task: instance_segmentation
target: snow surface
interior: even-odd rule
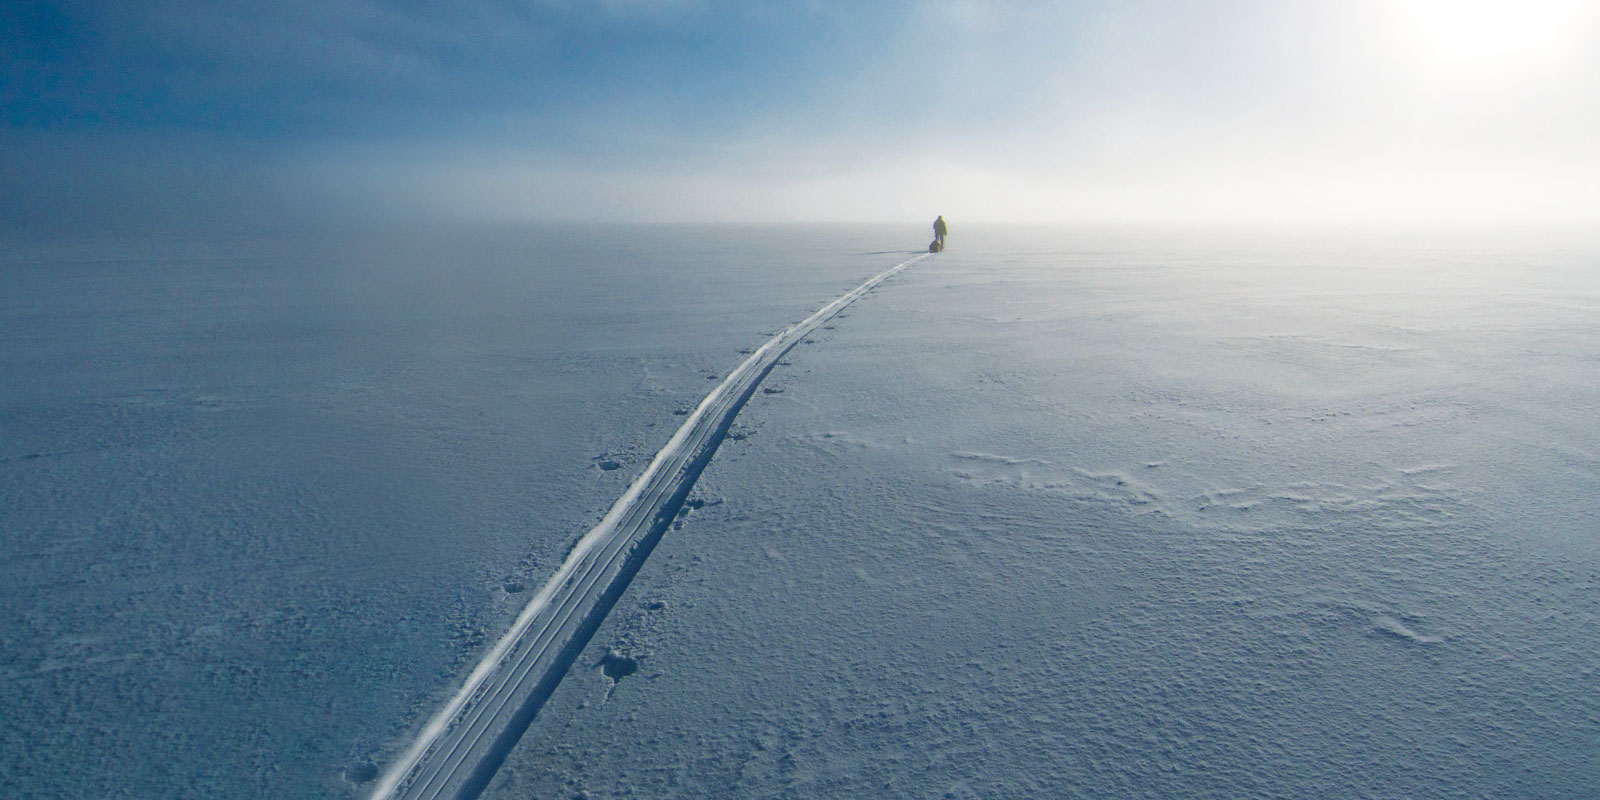
[[[1112,797],[1592,797],[1600,794],[1596,510],[1600,489],[1600,270],[1593,254],[1551,244],[1130,239],[1009,232],[967,236],[863,300],[814,347],[799,349],[739,420],[746,439],[726,445],[699,483],[706,505],[665,538],[585,657],[512,756],[487,796]],[[637,672],[613,681],[603,668],[618,653],[638,662]]]
[[[894,237],[865,227],[826,231],[697,227],[476,229],[307,238],[5,243],[0,311],[0,715],[0,797],[357,797],[450,694],[542,583],[716,381],[766,338],[906,255],[877,253],[886,237],[916,242],[920,227]]]
[[[882,282],[929,255],[924,252],[872,277],[768,340],[720,381],[699,403],[597,525],[583,536],[496,644],[479,661],[460,688],[381,777],[372,795],[374,800],[393,798],[474,798],[479,796],[663,535],[684,510],[689,493],[727,435],[736,416],[783,357],[819,327]],[[604,673],[615,681],[637,670],[637,660],[612,654],[604,660]]]
[[[1600,245],[1571,238],[1284,237],[965,228],[956,222],[948,251],[894,277],[790,353],[743,412],[686,507],[490,786],[486,797],[638,796],[1592,797],[1600,794],[1600,514]],[[573,228],[423,232],[371,239],[6,245],[0,328],[0,796],[348,797],[363,794],[410,740],[711,386],[771,335],[906,255],[927,236],[911,229]]]

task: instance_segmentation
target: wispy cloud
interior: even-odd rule
[[[2,139],[57,166],[6,171],[6,192],[26,191],[34,207],[72,208],[88,194],[71,186],[99,181],[119,204],[150,190],[202,196],[241,197],[228,186],[262,183],[280,191],[408,213],[623,218],[889,218],[929,204],[972,219],[1441,217],[1600,218],[1600,147],[1600,11],[1579,0],[1353,0],[1349,3],[1143,0],[1049,3],[967,0],[842,4],[805,0],[737,4],[728,0],[506,0],[463,6],[441,3],[153,0],[144,4],[80,2],[25,16],[8,34]]]

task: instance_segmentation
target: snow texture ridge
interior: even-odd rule
[[[929,255],[922,254],[884,270],[767,341],[710,391],[601,521],[580,540],[557,571],[533,597],[504,636],[470,674],[463,686],[423,729],[417,739],[388,770],[372,794],[373,800],[448,798],[471,800],[481,793],[662,536],[727,433],[735,417],[779,359],[823,323],[888,278]]]

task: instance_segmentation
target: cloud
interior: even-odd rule
[[[1063,220],[1436,218],[1600,218],[1600,158],[1591,133],[1600,127],[1600,37],[1590,23],[1525,25],[1512,52],[1545,64],[1527,37],[1558,35],[1561,69],[1471,69],[1445,81],[1431,52],[1471,41],[1436,41],[1424,48],[1386,2],[1102,0],[1055,4],[970,0],[859,4],[685,0],[494,2],[463,9],[441,3],[255,4],[157,0],[152,5],[76,5],[69,32],[12,59],[9,74],[30,81],[28,97],[7,97],[8,133],[55,166],[3,177],[36,207],[88,204],[97,180],[110,196],[165,195],[149,205],[263,216],[280,201],[414,217],[657,219],[892,219],[931,204],[966,219]],[[1513,8],[1482,0],[1463,6],[1413,0],[1444,13],[1469,7],[1489,19]]]

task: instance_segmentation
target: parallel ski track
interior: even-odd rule
[[[471,800],[481,793],[680,510],[685,499],[727,433],[736,416],[778,360],[816,328],[889,277],[928,256],[923,254],[902,262],[874,276],[777,335],[756,350],[704,398],[600,522],[581,539],[558,570],[534,596],[505,635],[472,672],[456,695],[433,717],[401,759],[381,778],[371,800]]]

